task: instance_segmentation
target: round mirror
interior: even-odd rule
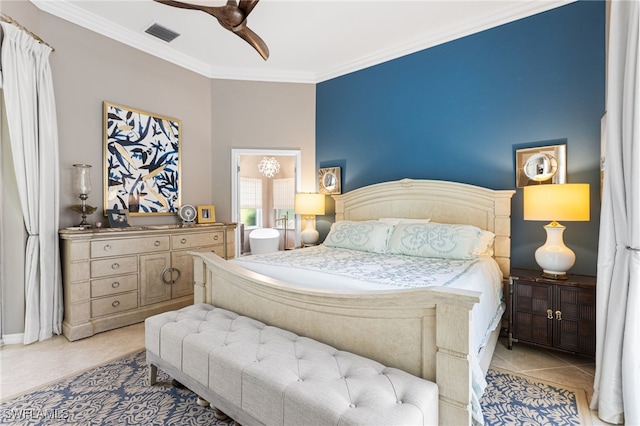
[[[531,180],[539,182],[551,179],[557,173],[557,162],[554,157],[543,153],[539,153],[531,156],[525,163],[523,169],[525,175]]]
[[[332,172],[328,172],[323,176],[322,183],[322,184],[326,190],[330,191],[330,192],[335,190],[337,185],[337,179],[336,175]]]

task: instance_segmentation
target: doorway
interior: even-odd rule
[[[297,150],[253,149],[232,149],[232,219],[239,224],[236,229],[236,258],[250,253],[249,233],[256,228],[276,228],[280,233],[279,251],[300,245],[300,218],[295,216],[293,202],[295,194],[301,191],[301,152]]]

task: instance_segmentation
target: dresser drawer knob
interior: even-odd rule
[[[154,244],[156,247],[160,246],[161,242],[156,240],[154,243]]]
[[[107,245],[104,245],[103,250],[105,251],[109,251],[111,250],[111,246],[109,244],[105,244]]]
[[[114,281],[111,285],[113,289],[114,287],[114,289],[119,287],[120,285],[120,283],[116,281],[115,283]]]
[[[220,238],[219,237],[218,235],[214,235],[213,239],[216,241]]]
[[[181,240],[181,244],[185,244],[187,242],[186,238],[182,238]]]
[[[112,269],[119,269],[120,265],[117,263],[113,263],[112,265]]]
[[[112,302],[112,307],[116,308],[117,307],[121,304],[120,303],[118,300]]]

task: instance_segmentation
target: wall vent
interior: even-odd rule
[[[177,38],[180,34],[173,31],[163,26],[156,23],[154,23],[146,29],[145,32],[162,40],[166,42],[170,42]]]

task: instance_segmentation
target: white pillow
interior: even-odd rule
[[[395,226],[388,242],[387,253],[423,257],[459,259],[470,259],[478,256],[479,248],[486,251],[486,239],[483,243],[483,230],[470,225],[451,225],[431,222],[429,223],[399,224]]]
[[[431,219],[425,218],[427,219],[422,219],[402,218],[379,218],[378,221],[386,223],[390,225],[397,225],[401,223],[426,223],[430,222]]]
[[[393,226],[377,221],[340,221],[332,224],[331,228],[323,244],[327,246],[350,249],[369,252],[384,253],[386,248],[388,239]]]
[[[478,256],[494,256],[494,246],[495,234],[489,231],[483,230],[478,245],[475,250],[474,254]]]

